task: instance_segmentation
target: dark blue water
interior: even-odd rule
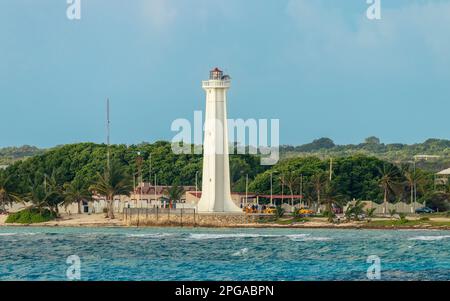
[[[161,228],[138,229],[130,228],[64,228],[0,227],[0,280],[65,280],[67,267],[66,258],[71,255],[78,255],[81,261],[81,280],[367,280],[368,256],[375,255],[381,259],[381,280],[450,280],[450,231],[325,230],[277,229],[217,229]]]

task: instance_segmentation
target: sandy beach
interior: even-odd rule
[[[104,214],[93,214],[89,215],[85,214],[70,214],[72,215],[65,214],[61,214],[61,217],[56,220],[42,223],[29,225],[30,226],[51,226],[74,227],[110,227],[125,226],[120,216],[113,220],[105,218]],[[6,215],[0,215],[0,226],[25,226],[22,224],[5,224]]]

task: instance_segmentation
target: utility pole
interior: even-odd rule
[[[246,205],[248,205],[248,173],[246,176]]]
[[[107,142],[107,165],[108,171],[110,168],[110,105],[109,98],[107,98],[106,110],[107,110],[106,114],[107,120]]]
[[[140,151],[138,151],[136,161],[138,170],[137,173],[137,178],[139,189],[139,202],[142,208],[142,205],[142,167],[143,159]]]
[[[331,156],[330,160],[330,164],[329,177],[330,182],[332,181],[333,165],[333,159]]]
[[[196,189],[195,193],[195,197],[198,198],[198,175],[199,171],[196,171],[195,178],[195,187]]]
[[[270,177],[270,205],[273,206],[273,172],[271,172]]]
[[[416,174],[416,155],[414,158],[413,170],[414,168],[414,179],[413,183],[414,199],[414,204],[413,206],[414,210],[415,210],[417,202],[417,191]]]
[[[151,185],[151,181],[152,177],[151,178],[152,167],[151,156],[151,152],[149,155],[149,185]]]
[[[154,178],[154,191],[155,203],[157,203],[157,191],[156,193],[157,186],[156,188],[157,182],[157,176],[155,171]]]
[[[300,202],[304,204],[303,191],[303,174],[301,174],[300,179]]]

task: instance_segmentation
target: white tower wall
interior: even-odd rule
[[[203,165],[202,190],[202,195],[198,205],[198,212],[243,212],[231,199],[229,162],[228,141],[227,116],[227,91],[230,86],[230,81],[228,77],[223,77],[221,71],[216,68],[214,72],[220,72],[220,76],[212,75],[209,81],[203,81],[203,88],[206,93],[206,103],[205,126]]]

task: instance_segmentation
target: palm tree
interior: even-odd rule
[[[10,189],[11,184],[10,183],[10,176],[7,176],[3,174],[0,174],[0,205],[3,210],[4,210],[7,205],[11,205],[15,202],[19,201],[19,196]]]
[[[365,211],[365,213],[367,217],[368,219],[369,217],[369,220],[374,217],[374,214],[376,210],[376,208],[367,208]]]
[[[392,217],[397,214],[397,213],[396,209],[389,209],[389,215]]]
[[[288,172],[284,172],[281,177],[281,184],[289,188],[291,195],[291,204],[293,207],[294,203],[294,187],[296,187],[299,182],[300,178],[295,172],[289,171]]]
[[[185,192],[183,187],[176,184],[174,185],[173,185],[169,188],[166,190],[169,200],[169,201],[171,205],[173,200],[175,202],[180,200],[184,193]]]
[[[64,197],[65,195],[64,205],[66,208],[71,204],[75,202],[77,203],[78,207],[78,214],[81,214],[81,205],[83,201],[87,201],[92,199],[92,195],[90,191],[85,187],[80,179],[76,178],[70,183],[66,183],[64,186]]]
[[[379,180],[379,184],[382,189],[384,196],[383,201],[384,199],[384,211],[386,214],[387,210],[387,205],[389,197],[390,194],[395,195],[396,195],[399,183],[398,179],[399,175],[397,170],[391,165],[388,165],[384,164],[382,169],[378,169],[381,176]]]
[[[355,219],[355,220],[359,220],[359,216],[363,214],[365,205],[361,200],[358,200],[354,203],[349,205],[346,210],[345,215],[346,216],[348,220]]]
[[[97,172],[97,179],[95,183],[91,186],[89,190],[94,193],[104,196],[106,198],[107,206],[107,217],[114,220],[113,203],[114,197],[118,195],[124,195],[129,196],[133,188],[131,177],[125,170],[117,161],[113,161],[108,165],[103,174]]]
[[[311,184],[313,185],[315,192],[317,201],[317,205],[321,204],[321,193],[323,190],[325,183],[326,185],[327,180],[327,176],[325,172],[318,172],[311,177]]]
[[[407,185],[410,192],[410,203],[413,204],[415,198],[414,195],[414,189],[422,190],[423,185],[425,185],[426,181],[426,180],[423,174],[419,172],[413,170],[412,171],[410,167],[404,167],[403,169],[402,167],[402,172],[406,181],[405,185]]]
[[[321,177],[323,178],[323,188],[321,200],[321,204],[324,204],[326,208],[325,212],[329,222],[333,222],[336,215],[335,211],[333,210],[335,207],[342,208],[346,202],[345,197],[340,194],[337,194],[333,185],[333,182],[329,181],[326,173],[323,173]]]
[[[45,175],[45,187],[44,185],[45,192],[47,196],[47,205],[50,209],[52,211],[57,215],[59,215],[59,205],[63,203],[65,199],[64,190],[63,185],[60,184],[57,179],[56,173],[57,172],[53,171],[51,176]]]
[[[29,191],[22,197],[22,201],[24,204],[31,203],[31,208],[36,208],[41,215],[43,213],[43,209],[47,208],[51,208],[51,200],[54,196],[53,197],[54,192],[46,188],[46,185],[43,183],[37,177],[33,180],[29,179]]]

